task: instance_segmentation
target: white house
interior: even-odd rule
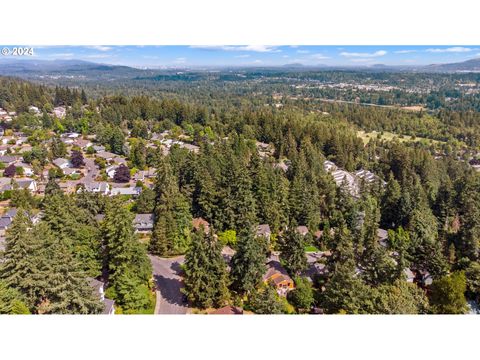
[[[104,310],[103,308],[102,314],[109,315],[115,315],[114,300],[109,299],[105,298],[104,283],[100,281],[93,278],[88,278],[87,281],[88,279],[89,284],[93,290],[95,296],[99,296],[98,297],[103,304],[104,306]]]
[[[64,158],[58,158],[54,160],[53,159],[53,164],[62,170],[67,168],[71,166],[70,161]]]
[[[117,165],[111,165],[106,168],[105,171],[108,177],[113,179],[116,171],[117,170],[119,166]]]

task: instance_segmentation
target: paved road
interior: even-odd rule
[[[182,287],[182,279],[180,275],[181,270],[180,266],[184,261],[184,256],[180,256],[172,258],[162,258],[149,255],[152,264],[154,277],[157,287],[157,304],[155,314],[185,314],[189,311],[184,296],[180,290]]]
[[[84,159],[86,172],[85,176],[79,181],[82,183],[86,183],[93,182],[97,176],[98,172],[98,168],[95,164],[93,158],[89,158],[85,157]]]

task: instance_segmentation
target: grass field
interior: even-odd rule
[[[381,140],[391,141],[394,139],[398,139],[398,141],[403,142],[417,142],[424,141],[429,144],[440,143],[440,141],[419,137],[412,138],[412,136],[406,135],[401,135],[389,132],[384,132],[380,136]],[[357,136],[361,138],[366,145],[372,138],[377,138],[381,132],[374,131],[370,132],[361,131],[357,131]]]

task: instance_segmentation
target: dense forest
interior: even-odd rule
[[[102,278],[108,285],[107,293],[125,313],[141,313],[152,306],[151,268],[147,255],[169,256],[185,254],[185,291],[189,302],[200,309],[232,303],[258,313],[304,312],[314,306],[327,313],[466,313],[468,300],[480,300],[480,175],[469,164],[480,148],[480,124],[478,95],[465,98],[451,106],[441,100],[438,106],[429,96],[461,98],[462,94],[446,93],[453,81],[478,81],[478,75],[404,75],[403,87],[422,87],[432,81],[437,89],[431,94],[415,95],[402,90],[390,93],[380,104],[428,104],[429,111],[411,112],[399,109],[319,102],[314,98],[338,95],[314,91],[307,95],[313,100],[291,99],[284,93],[282,107],[273,106],[272,94],[285,87],[283,79],[293,74],[275,74],[276,80],[244,87],[225,87],[201,77],[209,86],[171,88],[166,94],[145,95],[155,82],[169,84],[164,78],[148,79],[148,87],[124,95],[118,88],[105,95],[89,86],[83,88],[39,85],[12,78],[0,78],[0,107],[17,113],[17,117],[3,128],[26,133],[33,148],[23,159],[41,167],[57,156],[56,136],[71,131],[96,136],[96,141],[114,153],[128,158],[130,168],[157,170],[153,188],[145,188],[134,202],[83,192],[63,194],[52,175],[42,198],[15,189],[10,202],[20,210],[7,234],[6,247],[0,267],[0,312],[65,313],[99,313],[99,304],[89,293],[86,277]],[[285,301],[261,281],[268,255],[276,251],[296,286]],[[347,171],[368,170],[378,176],[375,181],[361,184],[359,196],[351,196],[345,181],[339,187],[324,166],[326,160]],[[152,134],[165,132],[185,136],[201,150],[197,153],[173,146],[167,156],[155,147],[148,147]],[[305,279],[307,245],[332,254],[324,262],[327,271],[310,282]],[[150,240],[140,243],[131,225],[134,213],[155,213],[155,222]],[[423,141],[406,141],[371,138],[366,144],[358,135],[358,130],[396,133],[418,137]],[[330,74],[295,74],[296,78],[356,81],[356,73],[338,72]],[[404,269],[430,274],[434,280],[426,292],[424,285],[406,281]],[[263,242],[254,235],[259,224],[268,224],[273,232],[270,241]],[[192,231],[192,218],[204,218],[210,225],[210,231]],[[236,250],[228,270],[220,252],[224,244]],[[55,106],[68,106],[67,116],[61,119],[48,115]],[[376,236],[379,228],[389,231],[387,244],[380,244]],[[269,145],[271,152],[266,155],[258,152],[258,141]],[[368,77],[392,81],[394,74],[385,73]],[[41,210],[44,217],[33,225],[31,215]],[[309,233],[302,237],[295,229],[299,226],[308,226]],[[32,104],[42,111],[39,117],[28,111]],[[94,216],[105,214],[100,226]],[[372,93],[366,98],[361,101],[372,102]]]

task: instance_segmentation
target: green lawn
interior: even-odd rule
[[[310,245],[305,247],[305,252],[315,252],[319,251],[318,248],[314,247],[316,246]]]

